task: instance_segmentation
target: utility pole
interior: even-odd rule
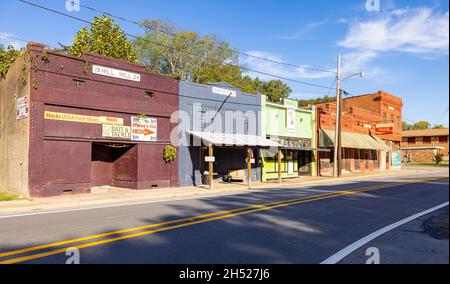
[[[341,154],[341,120],[342,122],[341,115],[342,113],[341,108],[342,104],[341,93],[341,56],[342,55],[338,54],[337,61],[337,77],[336,100],[336,127],[335,132],[334,155],[334,164],[333,173],[334,177],[339,177],[341,174],[340,168]]]

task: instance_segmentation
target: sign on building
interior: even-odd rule
[[[222,95],[226,96],[235,97],[237,96],[237,92],[232,90],[217,87],[213,87],[212,90],[213,93],[216,94]]]
[[[19,98],[17,100],[17,119],[22,119],[28,117],[29,111],[29,101],[28,96],[23,96],[25,97]]]
[[[139,74],[126,71],[107,67],[97,65],[93,65],[93,67],[92,71],[94,74],[111,77],[121,79],[139,82],[141,81],[141,75]]]
[[[134,141],[150,142],[154,142],[157,141],[157,119],[153,118],[132,117],[131,120],[131,139]]]
[[[402,158],[402,152],[400,151],[396,151],[398,152],[392,152],[391,156],[391,160],[392,166],[397,167],[397,166],[401,166]]]
[[[286,122],[287,130],[290,132],[294,132],[295,130],[295,124],[296,116],[295,109],[291,108],[288,108],[286,111]]]
[[[105,125],[103,125],[102,132],[102,136],[105,137],[115,138],[126,139],[131,139],[131,127],[125,126]]]
[[[377,124],[375,130],[376,135],[382,135],[393,134],[394,132],[394,125],[392,124]]]
[[[100,116],[91,116],[57,112],[45,111],[44,118],[48,120],[55,120],[73,122],[99,124],[115,125],[122,126],[123,124],[123,119],[119,118]]]

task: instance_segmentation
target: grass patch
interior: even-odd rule
[[[0,192],[0,202],[4,201],[8,201],[20,199],[17,196],[5,193]]]

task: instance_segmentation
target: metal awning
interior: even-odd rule
[[[186,131],[187,133],[192,135],[202,140],[205,145],[222,146],[240,146],[263,147],[267,148],[272,147],[284,147],[284,146],[271,140],[265,138],[260,136],[255,135],[237,134],[232,134],[213,132],[190,131]]]
[[[376,150],[382,150],[389,151],[390,149],[380,138],[373,136],[361,134],[346,132],[342,132],[342,147],[347,148],[365,149]],[[335,130],[327,130],[321,129],[320,133],[319,142],[320,147],[334,147],[335,134]]]
[[[445,148],[446,147],[438,146],[419,146],[417,147],[403,147],[399,150],[444,150]]]
[[[286,149],[291,150],[308,151],[313,151],[324,152],[328,152],[332,151],[330,149],[322,148],[305,147],[283,147]]]

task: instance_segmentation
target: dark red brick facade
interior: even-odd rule
[[[28,51],[32,57],[30,64],[31,82],[30,108],[29,183],[30,196],[36,197],[60,195],[65,192],[78,193],[88,193],[94,185],[109,185],[137,189],[157,187],[171,187],[178,186],[178,162],[166,163],[163,159],[164,146],[171,144],[170,133],[174,125],[170,121],[171,114],[179,109],[179,82],[173,79],[157,76],[146,72],[145,67],[140,65],[96,55],[88,54],[81,58],[71,57],[61,53],[45,52],[42,45],[29,45]],[[102,136],[102,125],[98,124],[44,119],[45,111],[99,117],[110,117],[123,119],[123,126],[131,126],[131,116],[143,115],[157,119],[157,142],[139,142],[116,138],[107,138]],[[93,64],[140,74],[140,82],[93,74],[92,69]]]

